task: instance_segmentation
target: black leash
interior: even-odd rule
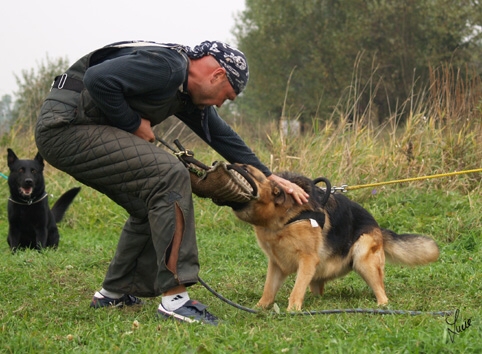
[[[353,308],[355,309],[333,309],[325,310],[303,311],[295,312],[279,313],[280,316],[299,316],[327,314],[357,313],[366,314],[391,315],[408,315],[412,316],[421,315],[444,316],[443,317],[452,315],[454,311],[430,311],[426,312],[422,311],[398,310],[370,309]],[[234,302],[226,298],[214,290],[198,276],[199,282],[211,293],[224,302],[234,307],[243,311],[255,314],[260,313],[260,311],[245,307]]]

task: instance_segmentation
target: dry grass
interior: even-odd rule
[[[296,136],[283,134],[277,122],[260,122],[256,127],[243,125],[234,127],[245,139],[264,163],[275,172],[285,170],[297,171],[314,178],[322,175],[330,179],[335,184],[357,185],[469,170],[481,168],[482,154],[482,84],[480,79],[461,78],[458,72],[448,66],[432,69],[430,82],[426,89],[413,95],[381,125],[374,124],[373,105],[369,104],[362,112],[357,107],[359,96],[368,91],[372,92],[376,89],[358,82],[355,74],[353,87],[334,109],[330,119],[322,121],[315,117],[308,131]],[[177,136],[185,146],[195,152],[197,158],[207,164],[222,158],[209,148],[188,129],[172,120],[156,128],[156,133],[170,144]],[[436,188],[466,192],[481,188],[481,173],[462,175],[412,183],[417,188]],[[0,145],[13,148],[19,157],[33,157],[36,152],[33,127],[12,127],[8,136],[4,136]],[[6,167],[6,152],[0,155],[0,164]],[[47,174],[54,174],[58,172],[47,167]],[[283,117],[295,120],[299,117]]]

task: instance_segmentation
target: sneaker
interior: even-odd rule
[[[115,299],[104,296],[100,293],[96,292],[93,297],[92,301],[89,306],[94,308],[109,307],[116,307],[120,308],[124,306],[142,305],[142,301],[138,298],[134,296],[126,294],[119,298],[120,299]]]
[[[172,312],[165,309],[161,304],[158,309],[158,315],[165,319],[172,318],[177,320],[181,322],[186,322],[191,323],[195,322],[217,326],[218,322],[218,318],[213,315],[206,310],[207,306],[204,305],[197,301],[188,300],[185,304],[176,310],[172,311]]]

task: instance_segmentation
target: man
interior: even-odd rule
[[[77,61],[62,75],[56,78],[49,95],[42,106],[36,129],[36,142],[41,155],[52,165],[111,198],[130,214],[122,231],[115,255],[109,267],[101,290],[95,293],[90,306],[96,308],[110,306],[129,306],[142,303],[139,297],[162,296],[158,309],[158,316],[189,322],[193,321],[216,324],[217,320],[202,304],[189,298],[186,288],[198,281],[199,268],[194,223],[194,215],[189,173],[176,157],[153,144],[155,137],[151,128],[171,116],[176,116],[228,161],[254,165],[279,184],[301,204],[307,201],[307,194],[297,186],[271,173],[239,137],[218,115],[213,105],[219,107],[227,100],[234,100],[248,82],[248,67],[244,54],[224,43],[206,41],[192,49],[186,46],[137,41],[115,43],[92,52]]]

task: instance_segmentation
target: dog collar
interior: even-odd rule
[[[44,192],[44,193],[39,199],[35,200],[36,199],[32,199],[25,201],[17,201],[13,199],[11,198],[13,197],[9,197],[9,201],[10,201],[16,204],[25,205],[31,205],[39,202],[46,198],[48,195],[48,193]]]

